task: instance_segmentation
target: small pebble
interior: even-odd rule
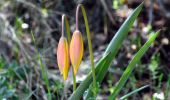
[[[135,50],[137,49],[137,46],[134,44],[132,44],[131,47],[134,51]]]
[[[169,43],[169,42],[168,38],[163,38],[161,41],[163,45],[168,45]]]
[[[23,29],[28,29],[29,27],[29,25],[27,23],[23,23],[22,26]]]

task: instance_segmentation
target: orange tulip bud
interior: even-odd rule
[[[63,76],[64,80],[66,80],[68,76],[69,66],[69,56],[68,43],[66,38],[62,36],[59,41],[57,51],[57,60],[59,68],[60,71]]]
[[[73,68],[75,76],[77,72],[79,67],[82,60],[84,48],[83,43],[83,39],[80,31],[76,30],[73,34],[70,44],[70,58]]]

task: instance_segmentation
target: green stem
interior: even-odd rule
[[[48,95],[47,94],[48,100],[52,100],[50,89],[48,78],[47,70],[43,64],[43,62],[41,58],[41,56],[36,47],[36,52],[38,55],[37,54],[38,58],[39,63],[40,61],[40,66],[42,73],[43,78],[47,87]],[[35,44],[35,38],[32,32],[31,32],[34,44]]]
[[[77,90],[76,89],[76,77],[74,73],[74,69],[72,68],[73,80],[73,91]]]
[[[93,83],[94,91],[93,94],[94,92],[94,97],[96,97],[97,86],[96,88],[97,85],[95,71],[94,58],[93,54],[92,45],[91,39],[89,26],[87,17],[85,9],[83,5],[79,4],[77,7],[76,16],[76,30],[78,30],[78,20],[79,10],[81,6],[82,13],[84,18],[86,30],[88,42],[89,51],[90,55],[90,58],[92,69]]]
[[[68,42],[70,44],[71,39],[70,39],[70,34],[71,32],[70,32],[70,25],[69,25],[69,22],[67,18],[65,15],[63,15],[64,19],[65,19],[66,31],[67,32],[67,39],[68,39]],[[72,66],[72,77],[73,77],[73,91],[75,91],[76,90],[76,76],[75,77],[74,70]],[[64,32],[64,28],[62,28],[62,32]],[[64,25],[61,26],[63,27]],[[62,23],[62,24],[64,24]]]
[[[47,96],[48,100],[52,100],[51,97],[50,88],[48,78],[47,71],[45,70],[47,70],[43,64],[40,54],[38,52],[38,58],[40,62],[40,66],[41,68],[43,77],[45,81],[45,83],[47,87],[48,95]]]

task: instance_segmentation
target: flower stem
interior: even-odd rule
[[[63,14],[62,17],[62,25],[61,29],[63,30],[61,30],[62,34],[62,38],[64,35],[64,24],[65,14]]]
[[[64,22],[65,20],[66,27],[67,37],[69,45],[71,40],[70,37],[70,26],[67,18],[64,14],[62,17],[62,36],[64,33]],[[73,91],[77,90],[76,89],[76,76],[75,76],[73,67],[72,66],[72,70],[73,84]]]
[[[80,4],[77,6],[76,13],[76,30],[80,29],[79,28],[78,25],[79,27],[79,19],[78,21],[79,17],[79,9],[81,5]]]
[[[73,91],[77,90],[76,89],[76,77],[74,73],[74,69],[72,68],[73,80]]]
[[[44,64],[43,65],[43,60],[41,54],[39,53],[37,48],[35,48],[37,54],[37,58],[42,72],[43,79],[47,88],[48,94],[47,96],[48,100],[52,100],[52,96],[50,90],[50,84],[49,83],[47,70]],[[32,37],[34,44],[36,44],[34,34],[31,32]]]
[[[90,55],[90,59],[92,68],[93,82],[94,93],[93,91],[94,94],[94,97],[96,97],[97,93],[96,95],[97,91],[97,85],[95,71],[94,58],[93,54],[92,45],[90,33],[90,29],[88,23],[88,21],[85,9],[83,6],[84,5],[79,4],[77,7],[76,14],[76,30],[78,30],[78,20],[79,10],[81,6],[82,13],[84,18],[86,30],[88,42],[89,51]]]

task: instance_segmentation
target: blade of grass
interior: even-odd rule
[[[169,96],[170,84],[170,75],[168,75],[168,79],[166,83],[165,98],[165,100],[168,100]]]
[[[48,100],[52,100],[51,95],[49,83],[48,78],[47,70],[44,65],[42,59],[41,55],[40,54],[37,49],[38,48],[35,48],[36,50],[38,62],[39,62],[42,73],[43,78],[47,87],[48,95],[47,94]],[[34,43],[35,45],[35,38],[32,32],[31,33],[32,37]]]
[[[113,93],[112,93],[110,97],[109,95],[109,100],[115,100],[116,97],[119,93],[123,87],[127,80],[130,76],[130,75],[135,67],[136,64],[138,63],[142,56],[143,56],[150,46],[154,41],[158,35],[159,33],[159,31],[157,32],[151,36],[148,40],[140,49],[135,55],[129,64],[124,72],[115,88]]]
[[[127,94],[121,97],[120,100],[123,100],[136,93],[150,86],[148,85],[144,85],[146,86],[143,86]]]
[[[117,52],[121,46],[122,43],[133,24],[135,20],[139,14],[143,6],[143,3],[141,3],[133,12],[126,20],[124,23],[118,31],[115,36],[112,40],[108,46],[108,47],[105,53],[104,54],[104,60],[103,58],[99,60],[99,61],[96,65],[96,69],[95,69],[97,77],[98,76],[102,76],[102,78],[97,78],[97,81],[100,82],[102,81],[109,67],[112,62],[113,59],[117,53]],[[92,81],[92,73],[90,72],[86,79],[82,82],[74,93],[70,96],[69,100],[73,100],[80,99],[83,95],[84,91],[87,90],[87,89],[90,85]],[[106,62],[107,59],[107,64]],[[109,56],[106,56],[107,55]]]

